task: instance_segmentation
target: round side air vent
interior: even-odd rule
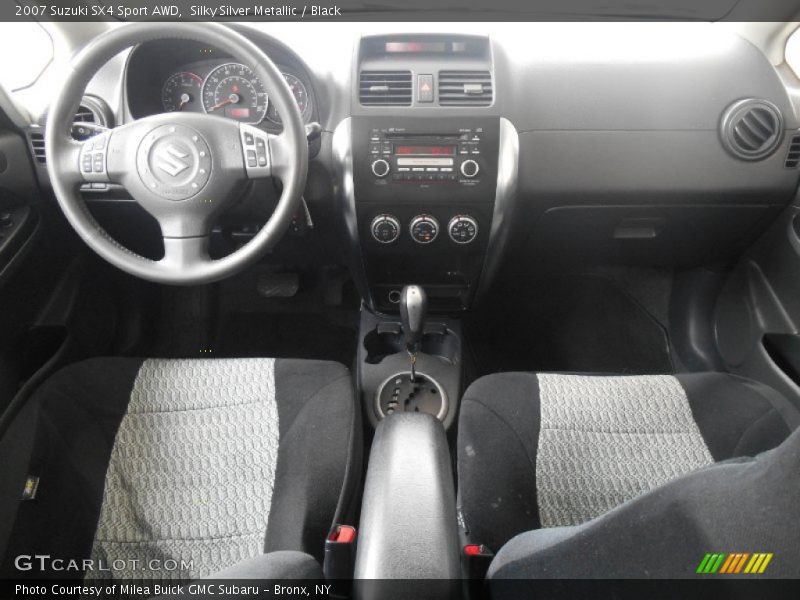
[[[773,104],[765,100],[751,99],[744,99],[733,104],[724,112],[721,124],[721,135],[722,143],[729,152],[736,157],[745,160],[753,161],[765,158],[775,151],[781,141],[783,132],[783,120],[779,109]]]
[[[94,129],[81,127],[82,123],[107,127],[113,126],[112,120],[113,118],[111,111],[107,104],[101,99],[94,96],[84,96],[81,101],[75,116],[73,131],[73,137],[78,140],[82,140],[86,139],[95,133]]]

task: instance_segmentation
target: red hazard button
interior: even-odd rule
[[[434,98],[433,89],[433,74],[418,74],[417,79],[417,103],[426,103],[433,102]]]

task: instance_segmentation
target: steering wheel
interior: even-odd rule
[[[299,204],[308,171],[308,149],[303,120],[292,93],[278,68],[256,45],[242,35],[218,23],[157,23],[139,22],[120,26],[96,38],[72,59],[69,72],[49,109],[45,139],[52,189],[67,219],[83,240],[105,260],[132,275],[158,283],[187,285],[213,282],[236,273],[251,264],[276,244],[286,231]],[[148,117],[111,129],[79,143],[71,137],[72,122],[88,81],[109,60],[130,46],[157,39],[182,39],[206,43],[224,51],[251,68],[264,85],[282,118],[283,132],[274,136],[250,125],[214,115],[172,112]],[[120,183],[160,225],[164,246],[164,257],[157,262],[138,255],[119,244],[95,221],[78,191],[81,183]],[[276,177],[282,181],[282,193],[272,216],[249,243],[224,258],[213,260],[208,252],[212,221],[228,207],[235,196],[234,191],[247,179]]]

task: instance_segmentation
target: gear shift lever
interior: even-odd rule
[[[407,350],[411,360],[411,381],[415,381],[416,374],[415,369],[416,358],[423,335],[427,306],[427,296],[422,287],[416,285],[404,286],[401,293],[400,306],[402,325]]]

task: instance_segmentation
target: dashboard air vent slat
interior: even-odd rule
[[[785,168],[796,168],[800,163],[800,135],[794,135],[791,140],[787,153],[785,161]]]
[[[412,77],[410,71],[362,71],[360,75],[359,88],[359,96],[361,104],[365,106],[410,106],[412,102]]]
[[[723,143],[728,151],[738,158],[745,160],[760,160],[772,154],[781,142],[783,127],[782,115],[776,106],[767,101],[754,99],[745,99],[735,103],[727,109],[723,116],[721,127],[721,135]]]
[[[492,78],[489,71],[439,71],[439,78],[438,97],[440,106],[490,106],[493,100],[493,91]]]
[[[82,122],[91,125],[107,126],[108,118],[105,113],[105,106],[100,104],[92,97],[86,96],[82,101],[78,108],[73,122],[78,126],[72,128],[73,137],[77,140],[82,141],[89,138],[97,132],[93,129],[79,126]]]
[[[80,105],[76,113],[75,117],[74,122],[78,122],[95,123],[97,119],[94,112],[90,109],[82,105]]]
[[[33,154],[37,162],[41,164],[47,163],[46,162],[45,143],[43,133],[30,133],[30,141]]]

